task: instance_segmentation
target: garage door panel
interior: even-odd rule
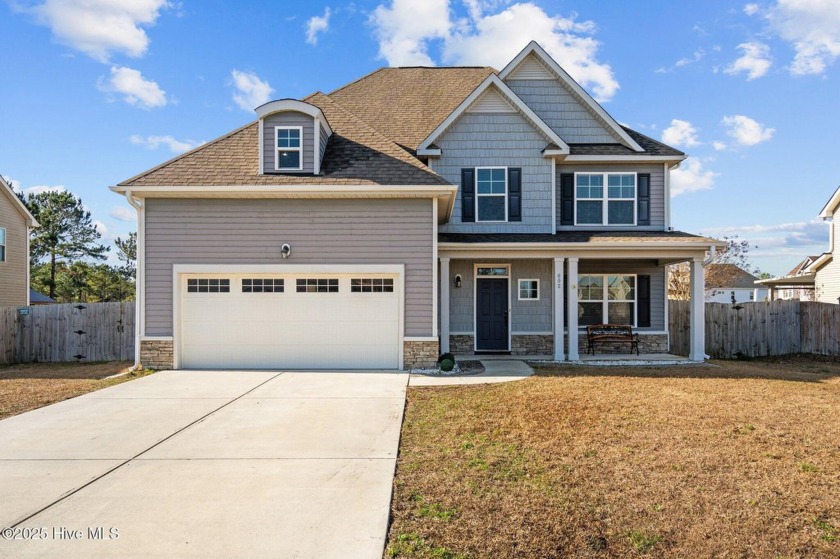
[[[329,278],[339,278],[339,293],[296,292],[296,279],[303,276],[283,276],[285,292],[242,292],[242,279],[260,277],[253,274],[244,275],[226,274],[225,278],[230,280],[230,293],[185,293],[182,287],[180,342],[182,368],[199,368],[311,369],[316,368],[398,368],[400,340],[399,307],[399,293],[358,293],[350,291],[350,279],[361,275],[333,274]]]

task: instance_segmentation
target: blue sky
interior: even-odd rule
[[[457,64],[502,66],[533,38],[537,40],[621,122],[677,146],[692,156],[674,176],[673,225],[679,230],[716,235],[735,233],[759,246],[752,260],[764,271],[783,274],[804,256],[827,250],[827,227],[815,217],[840,182],[837,132],[840,124],[840,3],[828,0],[775,0],[764,2],[599,2],[468,0],[322,2],[316,1],[250,2],[137,0],[12,0],[0,5],[0,34],[5,42],[0,59],[0,124],[0,172],[21,189],[63,187],[82,197],[109,241],[135,228],[131,209],[107,187],[254,119],[250,108],[270,98],[301,97],[317,90],[327,92],[384,65]]]

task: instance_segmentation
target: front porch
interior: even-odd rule
[[[566,252],[561,256],[555,251],[512,250],[508,248],[481,251],[440,250],[439,269],[439,326],[441,353],[451,352],[463,359],[519,359],[582,362],[613,360],[677,362],[686,357],[670,355],[666,265],[688,259],[691,264],[691,361],[701,362],[705,359],[704,336],[705,329],[703,252],[696,249],[678,253],[669,248],[633,252],[599,251]],[[629,346],[597,346],[595,356],[588,355],[585,324],[608,323],[631,324],[639,337],[640,355],[629,355]]]

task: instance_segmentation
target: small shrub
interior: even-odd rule
[[[455,364],[454,360],[448,358],[443,360],[440,363],[440,369],[445,372],[449,372],[453,370]]]
[[[449,352],[440,355],[437,362],[441,364],[444,360],[448,359],[454,362],[455,358],[453,354]]]

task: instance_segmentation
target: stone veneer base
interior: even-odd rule
[[[439,355],[439,342],[435,340],[433,341],[404,341],[403,354],[403,368],[406,369],[432,368],[436,366]]]
[[[143,367],[159,370],[173,368],[173,340],[141,340],[140,345],[140,362]]]

